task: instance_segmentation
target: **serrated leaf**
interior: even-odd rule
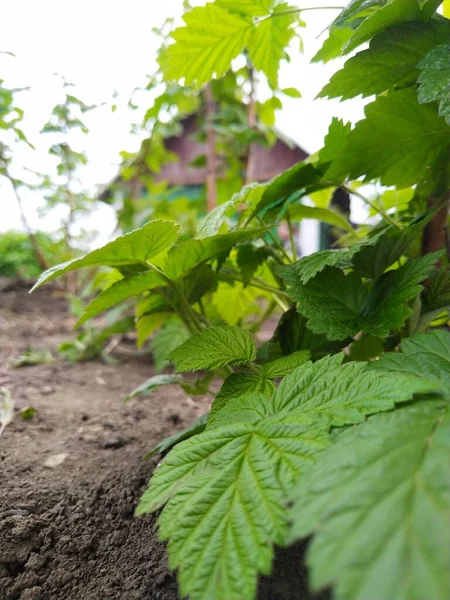
[[[247,286],[258,269],[263,264],[270,254],[270,250],[265,247],[256,247],[250,244],[246,244],[238,247],[236,260],[243,280],[244,286]]]
[[[321,174],[313,164],[309,163],[300,162],[273,179],[266,185],[266,188],[260,200],[255,209],[255,214],[260,214],[269,208],[284,201],[295,192],[307,187],[313,187],[320,184],[321,178]]]
[[[186,326],[178,319],[174,318],[164,326],[152,340],[151,346],[152,352],[155,362],[155,366],[157,370],[161,370],[165,365],[170,353],[184,342],[191,336]]]
[[[229,365],[238,365],[247,363],[255,359],[256,353],[255,343],[250,333],[237,327],[227,326],[214,326],[193,335],[180,346],[170,353],[169,359],[176,365],[176,372],[190,371],[213,370]]]
[[[268,79],[270,86],[274,89],[278,87],[278,73],[280,62],[284,55],[286,48],[294,35],[294,31],[292,27],[295,22],[297,17],[294,13],[288,14],[281,14],[290,8],[288,4],[283,3],[278,5],[271,18],[264,19],[257,24],[248,43],[248,47],[249,57],[256,69],[265,73]]]
[[[329,33],[329,37],[325,40],[321,48],[314,56],[311,60],[311,62],[323,62],[325,63],[341,56],[343,48],[353,34],[353,30],[349,28],[333,26]]]
[[[241,407],[249,416],[249,422],[222,426],[197,436],[176,446],[157,469],[150,488],[144,495],[137,510],[138,515],[156,509],[172,497],[160,518],[160,537],[169,540],[168,546],[170,567],[179,569],[180,596],[188,596],[193,600],[238,600],[255,597],[258,572],[269,574],[273,555],[273,543],[280,543],[285,535],[287,524],[281,501],[306,464],[327,444],[326,434],[300,417],[284,421],[275,415],[264,417],[267,412],[260,404],[262,397],[247,396]],[[224,419],[227,408],[220,413]],[[253,409],[259,405],[259,413]]]
[[[305,219],[313,219],[341,229],[349,233],[354,233],[354,229],[345,217],[338,213],[330,209],[312,207],[300,204],[295,204],[290,206],[288,210],[291,220],[294,221]]]
[[[153,392],[161,387],[166,385],[179,384],[183,381],[183,377],[181,375],[173,374],[159,374],[151,377],[131,391],[125,398],[124,401],[126,402],[136,397],[149,395]]]
[[[247,45],[254,28],[250,19],[230,13],[214,3],[208,3],[204,6],[194,8],[183,16],[186,25],[175,30],[172,35],[175,42],[169,46],[163,56],[162,67],[166,80],[177,80],[184,79],[186,85],[194,84],[200,86],[208,82],[215,77],[220,78],[229,70],[232,60],[238,56]]]
[[[450,596],[449,562],[450,534],[448,519],[450,508],[450,481],[448,477],[450,426],[449,411],[432,402],[425,402],[384,415],[377,415],[355,429],[349,429],[339,436],[336,443],[319,457],[318,461],[301,480],[291,496],[295,503],[290,512],[293,526],[289,537],[291,541],[316,533],[308,553],[312,587],[316,589],[334,584],[336,600],[364,600],[371,598],[382,600],[444,600]]]
[[[423,308],[423,312],[428,312],[435,311],[440,309],[445,310],[446,308],[450,308],[450,269],[443,267],[432,276],[427,287],[424,291],[422,299]]]
[[[450,125],[450,44],[444,44],[430,51],[419,64],[418,67],[421,71],[418,80],[419,86],[418,95],[419,103],[439,102],[439,115],[445,118],[446,122]],[[450,31],[446,37],[450,37]]]
[[[88,304],[74,327],[78,327],[88,320],[122,301],[163,284],[166,282],[155,272],[143,272],[122,279],[114,283]]]
[[[418,335],[403,341],[401,347],[401,353],[385,353],[372,367],[377,370],[393,372],[406,373],[427,378],[437,384],[446,398],[450,401],[450,332],[441,330]]]
[[[164,453],[171,449],[179,443],[201,433],[205,430],[208,417],[208,413],[201,416],[187,427],[181,431],[169,436],[152,448],[143,458],[147,459],[158,453]]]
[[[352,263],[354,271],[363,277],[376,280],[392,265],[401,258],[417,238],[429,220],[428,216],[420,219],[415,223],[401,230],[391,227],[381,234],[377,236],[376,243],[362,243],[357,252],[353,253]]]
[[[349,341],[337,342],[330,342],[325,335],[319,335],[312,332],[306,325],[308,320],[292,307],[282,315],[272,338],[268,341],[269,349],[269,354],[263,360],[273,360],[280,358],[280,354],[289,355],[300,350],[309,350],[313,359],[321,358],[328,354],[337,352],[347,345]],[[276,353],[272,350],[275,347]]]
[[[415,184],[423,179],[427,170],[439,157],[447,152],[450,145],[450,137],[448,127],[444,119],[439,117],[431,106],[419,104],[415,90],[410,89],[391,91],[385,96],[380,96],[372,103],[367,105],[365,109],[366,118],[358,122],[353,130],[349,133],[347,143],[339,158],[332,165],[324,177],[332,181],[347,176],[354,179],[364,176],[366,180],[379,179],[386,186],[408,187]]]
[[[275,386],[272,381],[263,374],[245,373],[233,373],[226,378],[213,403],[209,415],[207,428],[210,429],[217,426],[217,415],[232,398],[241,397],[251,394],[260,394],[269,397],[275,392]]]
[[[329,340],[342,340],[361,331],[380,337],[387,335],[390,330],[402,327],[413,311],[407,304],[419,295],[422,289],[421,283],[430,273],[436,260],[436,255],[428,255],[422,258],[411,260],[397,270],[386,273],[370,288],[364,284],[359,275],[353,272],[347,274],[335,267],[326,267],[305,285],[291,277],[288,282],[291,296],[298,302],[301,313],[308,318],[308,326],[314,333],[325,334]]]
[[[139,350],[142,347],[148,339],[150,335],[159,329],[173,317],[173,313],[169,312],[153,312],[155,313],[145,315],[138,319],[136,323],[137,339],[137,346]]]
[[[232,398],[217,414],[214,427],[177,446],[158,467],[149,489],[145,493],[137,510],[138,514],[157,510],[167,502],[159,521],[161,539],[168,539],[169,566],[179,569],[180,595],[196,600],[237,600],[255,598],[258,573],[269,574],[273,554],[273,544],[282,542],[288,532],[284,500],[305,469],[328,444],[327,429],[334,423],[361,421],[364,414],[391,408],[396,401],[404,401],[427,386],[420,378],[406,377],[402,379],[369,371],[365,365],[353,363],[341,367],[342,355],[299,367],[283,382],[273,398],[255,394]]]
[[[369,40],[393,26],[402,24],[409,21],[420,20],[421,12],[420,6],[417,0],[391,0],[389,3],[382,7],[367,18],[359,26],[344,47],[344,53],[349,53],[363,43]]]
[[[366,307],[361,325],[361,330],[376,336],[382,337],[388,334],[389,330],[400,328],[413,313],[408,303],[412,301],[419,295],[423,288],[422,283],[431,273],[440,253],[435,253],[411,260],[397,270],[386,273],[381,277],[371,291],[369,301]]]
[[[75,269],[96,266],[107,266],[116,267],[126,265],[146,264],[148,260],[173,244],[179,233],[179,225],[171,221],[156,220],[148,223],[141,228],[119,237],[115,240],[98,249],[91,252],[80,258],[76,258],[48,269],[41,275],[31,291],[35,290],[46,282]]]
[[[334,266],[343,269],[350,268],[351,264],[352,250],[342,249],[338,250],[325,250],[319,251],[307,256],[292,264],[281,267],[278,271],[286,284],[295,287],[297,280],[304,284],[314,277],[327,266]]]
[[[338,16],[333,23],[333,27],[338,26],[343,26],[348,27],[354,30],[360,25],[360,23],[380,9],[383,6],[387,4],[390,0],[351,0]]]
[[[409,401],[416,393],[431,391],[439,387],[433,381],[399,374],[383,377],[380,371],[372,371],[367,363],[354,362],[342,364],[344,353],[332,356],[328,356],[315,363],[309,363],[298,368],[281,382],[273,399],[274,410],[279,413],[290,406],[290,415],[295,410],[301,411],[302,415],[325,419],[332,427],[361,422],[366,415],[392,409],[398,403]]]
[[[418,74],[418,65],[425,56],[440,41],[444,41],[450,36],[450,29],[446,23],[431,21],[427,23],[420,22],[407,23],[391,28],[372,39],[369,49],[360,52],[346,62],[343,68],[333,75],[329,82],[320,93],[318,97],[340,98],[344,100],[360,95],[364,97],[380,94],[393,87],[405,87],[416,82]]]
[[[276,0],[216,0],[215,4],[227,10],[245,15],[256,17],[260,17],[268,15],[271,11]]]
[[[291,373],[295,369],[305,363],[310,359],[310,350],[301,350],[287,356],[284,356],[263,365],[263,371],[266,377],[272,379],[283,377]]]
[[[238,231],[206,237],[207,238],[189,240],[171,249],[168,254],[165,271],[168,276],[173,279],[177,279],[190,271],[195,267],[213,258],[222,252],[228,250],[238,244],[260,236],[266,231],[263,229]]]
[[[347,141],[347,138],[351,130],[351,123],[349,122],[345,123],[341,120],[334,117],[333,118],[324,141],[324,146],[319,153],[319,162],[324,164],[333,162],[335,160],[340,156]]]

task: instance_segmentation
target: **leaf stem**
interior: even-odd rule
[[[289,236],[292,254],[293,256],[293,262],[297,262],[297,252],[294,237],[292,225],[289,213],[287,210],[286,216],[289,232]]]
[[[161,277],[179,298],[180,304],[185,310],[185,321],[186,325],[191,324],[193,328],[193,332],[199,332],[203,330],[203,328],[195,312],[187,300],[174,281],[169,278],[162,270],[151,262],[147,261],[146,266],[158,273]],[[180,313],[182,317],[183,319],[183,313]],[[190,325],[188,329],[191,329]]]
[[[287,10],[274,12],[260,20],[265,20],[267,19],[286,15],[299,13],[308,11],[321,10],[342,10],[346,7],[336,6],[310,6],[312,7],[296,8],[289,9]]]
[[[379,214],[383,217],[386,222],[398,229],[401,230],[401,228],[396,221],[395,221],[387,214],[385,210],[380,207],[375,203],[356,190],[344,184],[341,184],[341,188],[351,195],[354,195],[361,199],[365,204],[369,206]]]
[[[270,285],[259,279],[254,277],[250,281],[248,284],[249,286],[269,292],[279,296],[286,299],[290,301],[291,300],[288,294],[280,289]],[[225,280],[237,282],[244,283],[243,279],[238,275],[231,272],[225,272],[222,270],[219,276]]]

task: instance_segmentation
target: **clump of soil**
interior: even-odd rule
[[[17,369],[11,369],[6,361],[32,346],[50,350],[55,354],[59,342],[72,336],[73,319],[67,314],[65,301],[55,288],[47,287],[30,297],[27,288],[19,283],[0,290],[0,385],[11,389],[17,410],[30,406],[37,410],[33,419],[25,421],[17,415],[0,439],[0,600],[178,600],[176,578],[168,569],[164,545],[157,540],[154,516],[137,519],[132,514],[157,461],[142,461],[144,453],[162,438],[185,426],[209,409],[208,398],[190,400],[178,387],[168,386],[148,398],[136,399],[125,405],[122,401],[127,392],[153,374],[149,358],[122,354],[120,364],[112,366],[96,362],[71,364],[61,361]],[[299,568],[303,550],[299,548],[278,553],[274,577],[261,579],[259,600],[300,600],[308,598],[305,573]]]

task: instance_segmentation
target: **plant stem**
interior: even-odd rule
[[[289,232],[289,236],[293,258],[293,261],[296,262],[297,260],[297,252],[294,237],[292,225],[289,213],[287,210],[286,216]]]
[[[189,329],[193,328],[193,332],[199,332],[203,330],[202,326],[195,312],[187,300],[174,281],[172,281],[159,267],[148,261],[144,264],[148,267],[160,275],[161,277],[174,292],[177,295],[180,302],[180,306],[185,309],[185,313],[181,312],[180,314],[185,321]]]
[[[298,13],[309,11],[320,10],[342,10],[346,7],[332,6],[315,6],[317,7],[311,6],[313,7],[295,8],[282,11],[274,12],[268,16],[261,20],[267,20],[265,19],[281,16]]]
[[[398,229],[402,229],[382,208],[359,192],[346,185],[342,184],[341,187],[350,194],[356,196],[361,199],[364,203],[372,208],[384,218],[386,222]]]
[[[248,284],[249,286],[269,292],[291,301],[289,295],[285,292],[277,288],[266,283],[259,279],[254,277],[250,281]],[[243,279],[236,274],[228,272],[224,272],[222,269],[220,276],[222,278],[229,281],[244,283]]]
[[[23,207],[21,198],[14,180],[10,175],[6,166],[5,165],[4,171],[5,175],[10,182],[13,190],[14,195],[18,204],[22,223],[25,230],[29,238],[36,260],[41,268],[45,270],[49,269],[49,265],[40,247],[36,236],[29,224]]]

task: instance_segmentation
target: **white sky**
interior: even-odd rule
[[[103,185],[116,174],[120,150],[136,150],[140,141],[129,133],[130,123],[138,118],[125,107],[134,88],[145,83],[145,75],[154,72],[156,51],[159,42],[150,29],[160,26],[166,17],[182,15],[182,0],[41,0],[11,0],[2,7],[2,21],[0,25],[0,50],[14,52],[16,59],[0,53],[0,76],[8,87],[30,86],[32,90],[17,95],[17,104],[23,108],[26,116],[23,128],[36,147],[35,151],[17,146],[15,165],[41,171],[48,170],[49,137],[38,135],[52,108],[61,98],[61,81],[52,74],[58,73],[74,84],[73,93],[87,103],[111,102],[114,91],[119,92],[118,109],[114,114],[107,105],[86,114],[84,119],[90,128],[90,134],[75,136],[72,141],[76,149],[85,150],[90,163],[82,173],[82,184],[86,188]],[[292,61],[281,68],[280,87],[296,86],[302,93],[302,99],[286,99],[277,119],[277,126],[311,153],[320,147],[333,115],[355,122],[363,116],[364,101],[359,98],[345,103],[327,100],[314,100],[315,96],[344,61],[339,60],[326,64],[309,64],[310,59],[322,44],[324,36],[318,37],[336,15],[337,10],[313,10],[302,13],[307,26],[303,33],[305,53],[291,52]],[[0,230],[21,229],[18,210],[7,184],[0,184]],[[89,227],[94,226],[100,233],[97,244],[108,238],[115,226],[114,215],[109,207],[101,205],[89,222]],[[58,214],[39,219],[36,211],[37,201],[36,197],[26,199],[26,209],[33,227],[50,231],[58,225]],[[345,0],[293,0],[292,4],[300,7],[343,6]]]

